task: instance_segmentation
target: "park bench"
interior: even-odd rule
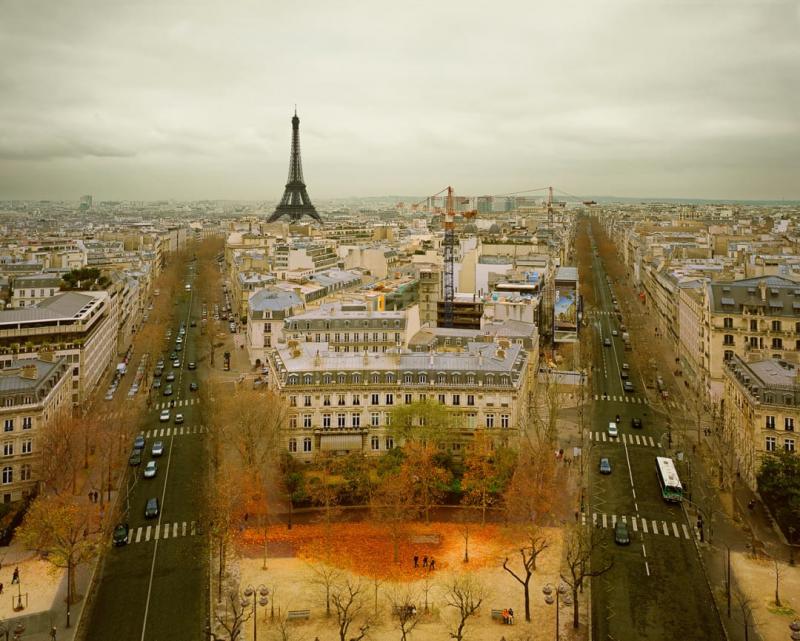
[[[289,610],[287,613],[287,620],[295,620],[306,619],[306,620],[310,618],[310,610],[306,609],[307,610]]]
[[[412,616],[416,615],[417,611],[416,607],[412,605],[396,605],[392,607],[392,611],[393,615],[398,616]]]
[[[503,620],[503,610],[501,609],[494,609],[492,610],[491,611],[491,617],[493,620],[497,620],[501,622],[501,623],[505,623]]]

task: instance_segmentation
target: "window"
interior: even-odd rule
[[[723,320],[723,327],[727,329],[729,329],[733,328],[733,318],[727,317],[726,316]]]
[[[309,385],[313,384],[313,376],[310,374],[305,374],[303,378],[304,382],[304,384]]]
[[[298,384],[299,378],[297,375],[293,374],[288,377],[288,384],[290,385],[294,385]]]
[[[401,339],[400,338],[400,333],[395,333],[394,335],[394,339],[395,343],[399,343]]]
[[[780,338],[772,338],[772,349],[782,349],[782,339]]]
[[[31,480],[32,474],[32,469],[30,464],[23,464],[20,469],[20,481],[27,481]]]
[[[794,439],[793,439],[788,438],[784,439],[784,450],[787,452],[794,452],[795,450],[795,443]]]
[[[7,457],[9,456],[13,456],[14,452],[14,446],[13,442],[5,442],[3,445],[3,455]]]
[[[331,425],[331,414],[327,413],[328,414],[323,414],[323,428],[326,429],[330,429]]]
[[[372,436],[371,439],[371,449],[375,451],[380,449],[380,445],[379,436]]]
[[[310,437],[307,437],[303,439],[303,451],[306,452],[311,452],[312,450],[312,442]]]
[[[327,394],[323,396],[323,405],[326,406],[330,406],[331,404],[331,399],[330,395]]]
[[[297,396],[290,396],[289,401],[290,399],[290,407],[297,407]]]
[[[405,384],[411,384],[413,381],[413,375],[410,373],[405,373],[403,379]]]
[[[467,416],[467,425],[469,429],[475,429],[476,425],[476,414],[474,413],[468,413]]]
[[[492,375],[487,375],[485,379],[485,384],[488,386],[494,385],[494,376]]]
[[[374,384],[379,384],[380,382],[380,374],[374,372],[371,376],[371,382]]]
[[[390,437],[386,437],[385,441],[385,445],[387,450],[390,450],[394,448],[394,443],[393,438],[389,436]]]
[[[407,404],[412,404],[412,394],[408,393],[407,393],[405,394],[404,395],[404,403]]]
[[[360,395],[356,393],[357,394],[353,394],[352,401],[352,405],[357,406],[361,405],[360,404]]]
[[[725,350],[724,353],[724,360],[728,361],[732,359],[734,355],[734,352],[730,350]]]
[[[374,427],[378,427],[380,424],[380,414],[377,412],[372,412],[371,415],[371,426]]]
[[[334,335],[334,342],[340,342],[340,333],[336,332]]]
[[[794,421],[793,417],[785,417],[785,430],[788,431],[794,431]]]
[[[772,330],[773,331],[778,332],[782,330],[781,324],[781,320],[773,320],[771,324]]]
[[[501,428],[503,429],[507,429],[509,428],[510,420],[510,416],[507,414],[502,414],[501,417]]]
[[[303,427],[306,428],[311,428],[312,426],[312,415],[310,414],[304,414],[303,417]]]
[[[775,416],[766,416],[765,419],[765,425],[766,429],[775,429]]]
[[[323,383],[326,384],[331,384],[332,382],[332,375],[329,373],[325,373],[323,376]]]
[[[355,384],[360,384],[360,374],[358,373],[354,373],[351,375],[352,379],[352,383]]]
[[[349,342],[350,340],[350,336],[349,332],[345,332],[343,336],[344,338],[344,342]]]
[[[500,377],[500,384],[504,386],[508,386],[510,383],[510,378],[505,375]]]
[[[290,438],[288,444],[288,451],[291,453],[296,453],[297,451],[297,440],[294,438]]]
[[[337,414],[337,427],[341,428],[345,428],[346,426],[346,414],[342,413],[338,413],[340,414]]]
[[[2,475],[2,483],[5,485],[13,483],[13,470],[11,466],[7,466],[3,468]]]
[[[437,376],[437,383],[440,384],[445,384],[446,382],[446,375],[443,373],[439,373]]]
[[[21,447],[21,452],[23,455],[27,454],[31,454],[32,450],[32,439],[27,439],[22,442]]]
[[[346,382],[346,374],[342,373],[341,373],[337,375],[337,380],[339,384],[345,384]]]
[[[438,397],[438,402],[441,404],[445,404],[446,402],[446,398],[445,394],[439,394]]]
[[[391,393],[387,393],[385,397],[387,406],[388,405],[393,405],[394,395]]]
[[[765,450],[768,452],[774,452],[776,449],[776,437],[772,436],[767,436],[765,443]]]
[[[32,417],[23,417],[22,422],[22,429],[24,430],[31,429],[32,427]]]
[[[312,399],[311,395],[305,395],[304,398],[304,407],[311,407],[312,403]]]
[[[354,335],[354,342],[359,342],[360,338],[360,334],[357,332],[355,332]]]
[[[757,332],[758,330],[758,321],[756,320],[750,320],[750,331]]]
[[[475,399],[474,395],[470,394],[468,395],[467,396],[467,405],[470,406],[474,406],[475,404]]]
[[[452,399],[452,405],[457,406],[461,405],[460,404],[460,395],[458,394],[453,394]]]
[[[339,394],[337,400],[338,406],[342,406],[346,405],[346,398],[344,394]]]
[[[800,334],[800,322],[796,322],[795,325],[795,333]]]
[[[292,429],[296,429],[297,427],[297,417],[295,416],[290,416],[289,419],[289,428]]]
[[[379,394],[375,393],[371,394],[371,404],[374,405],[378,405],[379,403]]]
[[[734,345],[734,339],[733,335],[727,334],[725,334],[724,337],[723,344],[726,345]]]
[[[485,422],[486,428],[493,428],[494,426],[494,421],[495,415],[493,414],[487,414],[485,418]]]
[[[419,377],[419,383],[423,383],[421,384],[427,383],[427,377],[426,373],[420,373],[418,379]]]
[[[361,414],[355,413],[351,415],[351,423],[352,427],[356,428],[360,427],[360,418]]]

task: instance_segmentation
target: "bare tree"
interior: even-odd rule
[[[326,563],[317,563],[313,564],[308,564],[314,575],[311,580],[312,584],[317,586],[324,592],[326,612],[327,617],[331,615],[331,598],[333,590],[342,577],[342,571],[335,567]]]
[[[216,623],[225,630],[226,635],[219,637],[213,632],[209,633],[214,641],[239,641],[242,633],[243,625],[252,617],[254,612],[252,608],[242,605],[240,598],[236,590],[233,590],[228,593],[227,598],[231,607],[225,609],[221,614],[219,611],[215,614]]]
[[[754,623],[753,618],[753,600],[747,593],[736,587],[733,591],[733,595],[739,611],[739,618],[743,626],[744,641],[749,641],[749,636],[750,630]]]
[[[401,590],[396,590],[389,594],[389,600],[394,614],[398,617],[398,621],[397,625],[401,634],[400,641],[408,641],[409,636],[419,623],[419,618],[416,609],[415,602],[419,596],[408,588]]]
[[[358,636],[348,638],[347,634],[351,626],[361,614],[365,607],[365,600],[363,592],[363,585],[359,582],[355,582],[348,577],[335,586],[331,593],[331,598],[337,619],[339,637],[339,641],[361,641],[366,635],[370,627],[369,621],[363,622],[359,627]]]
[[[587,578],[600,576],[610,570],[614,561],[603,558],[597,558],[601,555],[595,553],[600,546],[600,540],[594,536],[591,528],[577,524],[572,527],[567,536],[564,561],[565,573],[561,572],[561,579],[571,588],[573,603],[573,628],[579,628],[579,608],[578,593],[582,590],[583,582]]]
[[[773,558],[773,565],[775,577],[775,605],[778,607],[782,607],[782,603],[780,598],[780,594],[779,590],[780,586],[780,580],[783,574],[783,570],[777,558]]]
[[[526,544],[519,548],[519,552],[521,563],[521,571],[515,572],[509,565],[509,557],[505,558],[502,568],[507,572],[522,586],[524,596],[525,616],[526,621],[531,622],[530,607],[529,582],[532,575],[536,568],[536,559],[550,544],[549,540],[538,526],[532,525],[527,527],[524,534]]]
[[[457,641],[463,641],[465,628],[468,620],[477,613],[485,597],[484,587],[470,574],[452,577],[446,586],[445,600],[448,605],[456,610],[456,618],[449,631],[449,637]]]

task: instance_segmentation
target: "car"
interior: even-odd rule
[[[170,360],[171,360],[175,361],[173,360],[177,359],[177,354],[174,350],[170,355]]]
[[[157,471],[157,466],[156,461],[150,460],[146,465],[144,469],[143,474],[144,478],[155,478]]]
[[[633,385],[629,380],[625,380],[623,384],[623,388],[624,392],[629,393],[631,393],[635,391],[635,389]]]
[[[599,470],[601,474],[611,474],[612,469],[609,458],[601,458],[599,464]]]
[[[611,339],[607,337],[605,337],[603,342],[604,346],[606,346],[607,347],[612,345]]]
[[[173,393],[173,389],[172,385],[167,385],[162,392],[163,396],[171,396]]]
[[[156,365],[157,368],[163,370],[164,365],[164,361],[163,358],[161,359],[159,359]]]
[[[630,368],[629,364],[627,363],[622,363],[622,370],[628,371]]]
[[[145,518],[157,518],[159,513],[159,503],[157,498],[154,497],[147,500],[144,514]]]
[[[616,422],[611,421],[608,425],[608,429],[607,431],[609,436],[612,437],[617,437],[618,435],[618,427]]]
[[[127,523],[120,523],[115,526],[112,536],[112,541],[114,546],[120,546],[128,544],[129,527]]]
[[[189,387],[190,391],[198,391],[198,386],[197,382],[191,382]]]
[[[182,367],[181,366],[181,362],[176,356],[173,361],[172,363],[173,367],[178,368]]]
[[[161,387],[162,383],[161,379],[156,377],[153,381],[152,387],[155,389],[159,389]]]
[[[171,419],[171,414],[169,409],[165,409],[161,411],[160,416],[160,422],[167,422]],[[166,393],[166,388],[165,391]]]
[[[631,423],[632,428],[641,429],[643,426],[642,419],[637,417],[636,418],[632,418]]]
[[[181,336],[178,336],[176,340],[176,344],[179,345],[183,343],[183,340]]]
[[[182,413],[177,413],[175,416],[174,423],[177,424],[182,424],[184,421],[184,417]]]
[[[620,376],[623,381],[629,378],[629,374],[628,370],[624,370],[624,369],[620,371]]]
[[[151,456],[156,457],[162,456],[164,451],[163,441],[155,441],[151,448]]]
[[[163,367],[159,366],[154,371],[154,377],[156,377],[157,378],[162,376],[163,374]]]
[[[129,466],[137,466],[141,464],[142,457],[141,454],[141,450],[133,449],[129,457]]]
[[[618,330],[614,329],[616,330],[612,330],[612,336],[617,337],[619,335]]]
[[[174,371],[170,371],[167,375],[166,378],[167,382],[172,382],[175,380],[175,376]]]
[[[190,361],[187,366],[189,370],[195,370],[196,368],[196,363],[192,361]]]
[[[626,521],[618,520],[614,527],[614,540],[616,544],[621,545],[626,545],[630,544],[630,537],[627,526]]]
[[[104,398],[105,398],[106,401],[110,401],[113,400],[113,392],[107,392]]]
[[[177,352],[181,352],[183,349],[183,345],[181,344],[176,344],[176,346],[175,348]]]
[[[145,439],[143,435],[138,435],[135,437],[134,444],[134,448],[136,449],[143,450],[145,446]]]
[[[194,320],[193,319],[190,323],[190,327],[196,327],[196,321]]]

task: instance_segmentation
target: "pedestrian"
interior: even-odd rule
[[[422,566],[423,568],[427,568],[428,566],[428,559],[427,555],[424,555],[423,558],[423,562]]]
[[[418,568],[419,567],[418,560],[419,562],[419,557],[418,555],[414,555],[413,560],[413,566],[414,568]]]
[[[514,619],[514,613],[513,608],[509,608],[508,613],[508,623],[509,625],[513,625]]]
[[[18,584],[20,581],[19,575],[19,571],[18,567],[15,567],[12,578],[12,584]]]
[[[90,500],[91,503],[93,500],[93,495],[92,491],[89,491],[88,495],[88,499]]]
[[[429,568],[431,571],[435,570],[435,559],[432,557],[431,556]]]
[[[502,619],[504,624],[508,624],[508,619],[509,615],[508,610],[506,607],[502,612]]]
[[[4,594],[3,593],[3,589],[4,587],[2,582],[0,582],[0,595]]]

